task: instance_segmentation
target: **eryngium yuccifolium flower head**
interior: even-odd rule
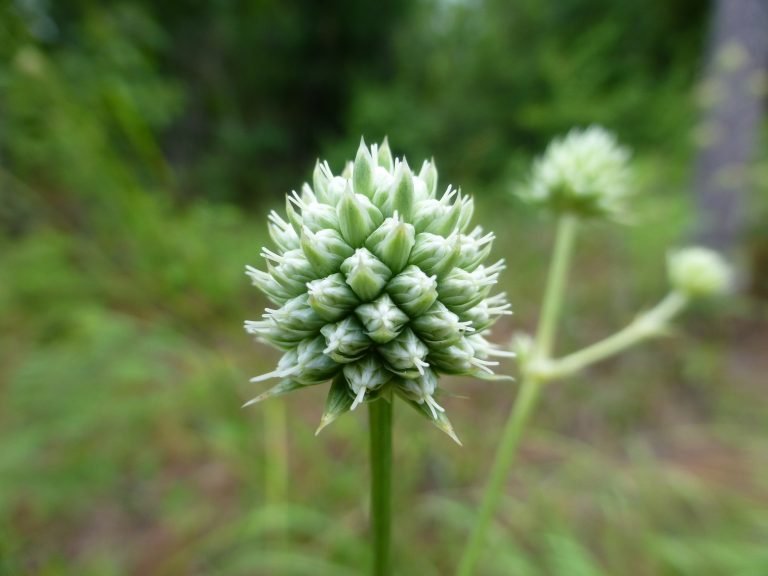
[[[720,295],[726,293],[731,287],[733,280],[732,270],[720,255],[715,251],[701,247],[690,247],[675,251],[668,256],[668,271],[670,282],[675,290],[691,298],[702,298]]]
[[[393,158],[386,140],[380,146],[361,143],[355,159],[340,175],[334,175],[327,163],[317,163],[312,182],[288,196],[285,217],[273,212],[269,215],[269,229],[275,248],[262,250],[267,269],[246,268],[247,274],[274,304],[259,320],[245,322],[247,331],[284,352],[275,370],[251,380],[255,382],[277,377],[281,381],[250,403],[306,386],[332,381],[321,428],[343,413],[369,401],[394,393],[455,438],[442,406],[436,401],[439,374],[456,374],[492,378],[493,356],[508,356],[487,341],[488,330],[500,316],[511,313],[504,294],[490,294],[504,266],[502,261],[486,265],[494,236],[470,225],[474,202],[451,186],[439,194],[435,164],[427,161],[416,174],[404,159]]]
[[[630,153],[628,149],[621,146],[613,134],[598,126],[591,126],[585,129],[573,129],[563,137],[553,140],[548,146],[544,154],[535,160],[529,180],[519,193],[523,200],[559,214],[569,214],[583,218],[597,217],[610,218],[621,217],[626,199],[630,192],[629,163]]]

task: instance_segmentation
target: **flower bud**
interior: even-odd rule
[[[326,321],[334,322],[344,317],[359,304],[359,300],[346,282],[342,274],[336,273],[325,278],[312,281],[307,284],[308,296],[308,303],[317,314]]]
[[[343,373],[355,398],[351,408],[353,410],[364,400],[364,396],[366,392],[378,389],[392,379],[392,375],[373,355],[369,355],[358,361],[350,364],[346,364],[343,368]]]
[[[348,186],[348,180],[338,175],[337,177],[333,177],[327,188],[328,203],[337,206],[344,194]]]
[[[434,160],[430,161],[425,161],[419,173],[419,178],[424,184],[426,197],[435,197],[437,191],[438,175]]]
[[[368,148],[362,139],[361,140],[355,160],[353,171],[353,184],[355,193],[364,195],[369,198],[373,197],[374,187],[374,171],[376,167],[376,162]]]
[[[336,230],[339,226],[337,213],[333,207],[321,202],[314,201],[310,198],[304,199],[299,197],[295,191],[288,199],[295,207],[301,209],[301,224],[296,227],[299,229],[305,227],[314,232],[325,229],[331,229]],[[306,188],[311,195],[311,190]]]
[[[326,345],[324,352],[337,362],[342,363],[348,363],[357,360],[362,357],[372,344],[371,340],[364,334],[362,325],[355,316],[349,316],[335,324],[327,324],[321,329],[321,333],[325,337]]]
[[[309,296],[305,293],[287,301],[281,308],[275,310],[267,309],[267,316],[273,320],[277,326],[290,331],[305,331],[310,334],[315,332],[325,324],[325,320],[320,316],[308,302]]]
[[[353,249],[347,244],[336,230],[332,229],[319,230],[316,234],[306,227],[302,230],[301,247],[306,257],[318,275],[325,276],[337,271],[342,262],[354,253]]]
[[[438,292],[440,296],[440,301],[452,311],[459,314],[474,307],[487,297],[493,285],[497,282],[499,274],[505,266],[502,260],[489,267],[481,266],[470,272],[457,267],[438,281]]]
[[[476,356],[475,350],[467,338],[461,337],[453,344],[445,348],[437,349],[433,348],[429,358],[430,363],[437,369],[442,372],[449,374],[473,374],[476,372],[484,372],[488,374],[494,374],[490,367],[499,364],[495,361],[489,361]]]
[[[457,227],[461,214],[462,202],[460,198],[453,202],[454,198],[459,192],[449,187],[445,194],[441,200],[431,199],[422,200],[416,204],[413,217],[415,229],[419,232],[428,232],[444,236],[449,235]]]
[[[393,216],[386,219],[369,237],[366,242],[366,247],[390,269],[392,273],[398,273],[405,267],[415,242],[415,231],[413,226],[400,220],[397,211]]]
[[[437,375],[432,369],[425,369],[424,374],[412,379],[404,379],[401,383],[403,391],[408,398],[419,404],[425,404],[428,408],[431,414],[432,420],[437,420],[439,414],[445,411],[433,398],[437,388]]]
[[[511,315],[511,304],[507,303],[505,295],[502,293],[483,300],[473,307],[459,314],[461,320],[471,322],[472,327],[479,332],[491,327],[501,315]]]
[[[366,335],[376,343],[384,344],[394,339],[402,330],[409,319],[394,303],[388,295],[384,294],[374,301],[357,307],[355,313],[364,326]]]
[[[461,339],[463,333],[473,331],[469,323],[460,321],[459,317],[449,310],[438,299],[429,310],[411,321],[411,326],[420,338],[432,348],[440,348],[453,345]]]
[[[472,216],[474,215],[474,198],[467,196],[464,197],[460,197],[457,201],[460,205],[460,211],[459,220],[457,226],[460,231],[466,231],[471,223]]]
[[[340,367],[338,363],[324,353],[325,346],[325,340],[323,336],[318,336],[314,338],[303,340],[297,347],[297,372],[290,377],[303,385],[310,385],[320,383],[326,381],[331,378],[339,371]]]
[[[328,190],[330,183],[333,178],[333,175],[327,162],[322,163],[318,160],[315,165],[313,172],[313,187],[318,200],[328,204],[335,205]]]
[[[421,233],[416,235],[415,245],[411,252],[409,263],[419,267],[427,274],[440,276],[453,268],[460,255],[460,237],[457,233],[446,237],[430,233]]]
[[[470,272],[486,260],[490,253],[493,241],[495,237],[493,233],[482,235],[482,228],[477,227],[468,235],[461,235],[460,250],[460,254],[456,265]]]
[[[280,326],[271,318],[268,316],[263,319],[258,321],[246,320],[244,326],[246,332],[255,336],[260,340],[270,344],[282,350],[289,350],[295,348],[300,341],[312,335],[312,331],[306,330],[288,330]]]
[[[457,315],[479,304],[487,294],[482,292],[474,274],[457,267],[450,272],[438,282],[438,291],[442,303]]]
[[[425,360],[429,352],[428,347],[417,337],[413,331],[406,327],[396,338],[378,348],[379,353],[393,371],[406,378],[414,378],[424,374],[425,369],[430,365]]]
[[[392,275],[388,267],[365,248],[359,248],[341,264],[341,271],[346,277],[346,282],[362,301],[370,301],[378,296]]]
[[[732,272],[729,266],[718,253],[703,247],[690,247],[671,253],[668,258],[668,272],[671,284],[679,292],[691,298],[702,298],[720,295],[726,293],[732,285]]]
[[[280,250],[285,251],[295,249],[299,247],[299,237],[292,225],[281,218],[275,211],[271,211],[269,217],[269,223],[268,227],[270,236]]]
[[[381,213],[366,196],[354,193],[349,183],[337,207],[340,232],[349,245],[355,248],[362,246],[370,233],[382,223],[383,217]]]
[[[405,221],[411,220],[415,201],[414,192],[413,175],[406,160],[397,164],[385,209],[390,213],[398,212]]]
[[[420,268],[410,265],[388,283],[386,290],[396,304],[411,317],[414,318],[426,312],[434,303],[438,296],[436,276],[427,276]]]
[[[268,261],[268,272],[273,278],[285,291],[291,297],[299,295],[304,292],[306,283],[314,278],[314,272],[311,265],[300,249],[296,249],[287,251],[281,255],[264,248],[261,255]]]
[[[384,169],[388,173],[392,171],[394,163],[393,158],[389,144],[386,136],[382,144],[378,149],[377,159],[378,166]]]
[[[300,369],[298,359],[298,347],[285,352],[279,361],[275,370],[250,379],[250,382],[259,382],[275,378],[288,378],[296,375]]]
[[[274,303],[279,304],[283,303],[293,296],[291,292],[284,289],[271,274],[257,269],[251,266],[246,266],[246,274],[251,278],[252,284],[260,289]]]

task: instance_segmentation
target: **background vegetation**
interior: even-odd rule
[[[665,248],[684,241],[692,221],[689,185],[697,82],[702,70],[710,6],[694,0],[603,1],[466,0],[283,2],[0,0],[0,575],[219,574],[357,574],[366,561],[366,419],[355,413],[314,438],[324,392],[316,389],[243,412],[238,406],[256,392],[247,379],[275,362],[274,353],[251,342],[241,330],[242,319],[259,317],[264,303],[241,272],[266,242],[265,212],[309,177],[315,157],[327,157],[338,171],[363,133],[370,141],[388,134],[395,152],[417,160],[435,154],[443,183],[457,183],[476,196],[480,220],[499,235],[494,251],[509,262],[503,282],[517,313],[496,331],[500,342],[533,325],[550,247],[551,224],[512,200],[509,192],[550,137],[575,125],[602,122],[636,150],[638,212],[633,227],[590,226],[580,238],[562,350],[605,336],[663,294]],[[768,308],[745,296],[718,310],[697,310],[677,335],[593,370],[576,381],[552,387],[526,444],[484,561],[484,574],[573,576],[762,575],[768,574]],[[461,398],[447,399],[464,450],[404,411],[396,414],[395,563],[397,574],[447,574],[466,532],[515,386],[457,380],[449,385]]]

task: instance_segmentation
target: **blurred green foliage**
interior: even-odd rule
[[[419,158],[435,153],[443,182],[460,182],[477,195],[479,219],[499,233],[495,251],[510,262],[504,283],[518,314],[500,332],[532,326],[550,243],[549,224],[502,195],[548,138],[573,124],[604,123],[637,149],[639,225],[628,230],[593,228],[582,239],[564,334],[568,348],[604,335],[664,291],[662,254],[686,226],[688,209],[684,191],[693,83],[699,70],[708,6],[691,0],[622,3],[599,0],[362,2],[192,1],[0,0],[0,575],[217,574],[357,574],[366,561],[365,438],[360,417],[345,418],[319,438],[312,436],[323,398],[319,389],[259,410],[241,411],[238,405],[253,392],[246,376],[262,372],[275,358],[240,332],[243,317],[257,317],[264,303],[241,275],[244,263],[257,263],[267,208],[308,177],[314,157],[346,158],[362,132],[372,141],[388,133],[396,152]],[[487,574],[558,575],[761,575],[768,573],[766,491],[768,482],[763,351],[765,312],[738,313],[741,303],[722,324],[710,315],[692,326],[692,336],[671,340],[594,371],[567,388],[553,389],[530,440],[484,562]],[[454,387],[473,401],[448,400],[468,450],[452,447],[406,414],[398,414],[395,560],[399,575],[450,573],[513,389],[458,381]],[[287,476],[289,504],[269,485]]]

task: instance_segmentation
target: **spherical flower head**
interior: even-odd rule
[[[438,193],[435,163],[426,161],[418,173],[412,171],[405,159],[394,159],[387,142],[369,147],[362,142],[355,158],[340,175],[334,175],[327,163],[317,163],[311,184],[288,196],[285,216],[271,212],[268,225],[275,248],[262,250],[267,269],[245,268],[253,283],[275,304],[258,320],[246,321],[247,332],[284,352],[275,370],[251,380],[281,379],[277,385],[253,399],[249,404],[307,386],[331,382],[320,428],[366,401],[400,398],[456,440],[453,429],[437,399],[440,374],[457,374],[493,378],[494,356],[509,356],[486,340],[489,328],[500,316],[511,313],[504,294],[490,295],[504,266],[503,261],[487,264],[494,235],[469,227],[474,207],[471,199],[449,186],[443,194]]]
[[[668,275],[673,288],[684,295],[693,298],[704,298],[726,294],[732,285],[733,277],[731,268],[717,252],[703,247],[690,247],[675,251],[668,256]]]
[[[573,129],[563,137],[553,140],[548,146],[544,154],[535,160],[528,182],[520,192],[520,196],[527,202],[559,214],[568,214],[583,218],[604,218],[613,219],[621,217],[630,191],[629,165],[630,153],[627,148],[620,146],[615,136],[599,126],[591,126],[585,129]]]

